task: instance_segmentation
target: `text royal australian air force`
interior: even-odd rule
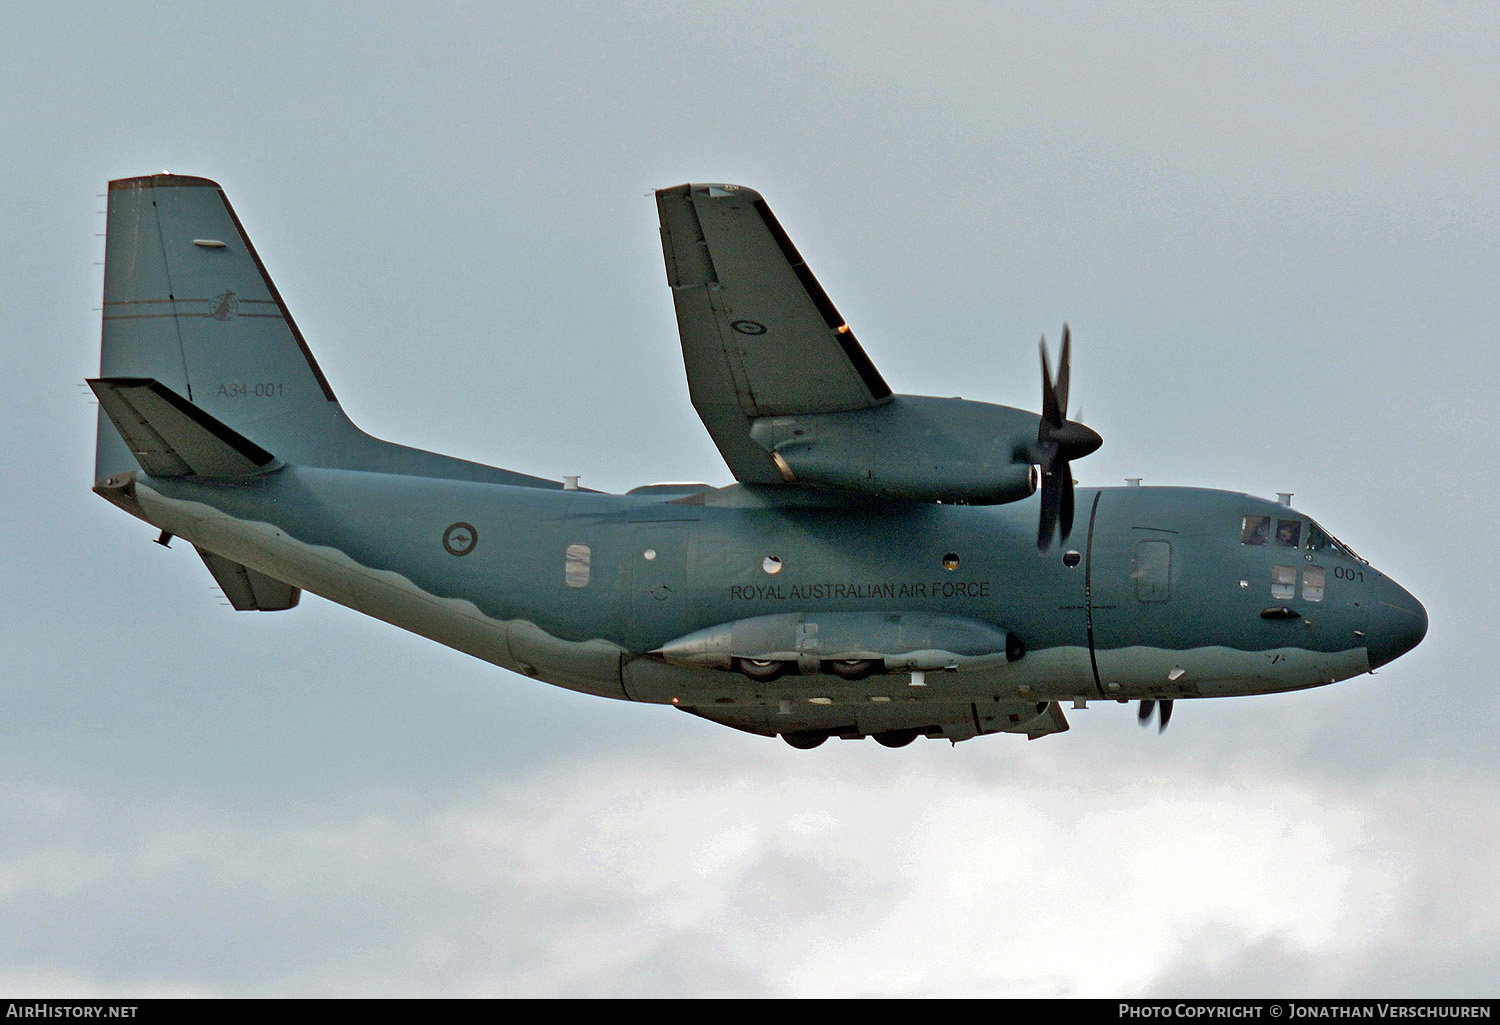
[[[728,592],[732,599],[751,601],[782,601],[942,599],[981,599],[990,597],[992,584],[990,580],[934,580],[930,581],[872,583],[820,583],[731,585]]]

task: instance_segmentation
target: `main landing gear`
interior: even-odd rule
[[[819,746],[831,737],[829,733],[822,731],[799,731],[780,734],[783,740],[791,746],[800,750],[810,750]],[[872,735],[876,742],[888,748],[899,748],[911,744],[922,732],[917,729],[902,729],[881,732]]]
[[[829,733],[818,731],[807,731],[803,732],[791,732],[780,734],[787,744],[799,750],[810,750],[819,746],[829,738]]]
[[[788,674],[794,674],[799,671],[797,662],[766,659],[734,658],[734,669],[756,682],[768,682]],[[841,659],[822,661],[819,671],[850,681],[857,681],[885,670],[885,662],[881,659]]]

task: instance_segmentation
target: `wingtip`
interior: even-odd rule
[[[696,200],[733,200],[752,203],[763,201],[763,197],[755,190],[745,186],[729,183],[707,183],[697,182],[656,189],[654,193],[659,202],[666,199],[689,198]]]
[[[145,188],[196,187],[222,188],[219,183],[210,179],[196,176],[173,174],[165,172],[158,174],[130,177],[110,181],[108,190],[112,191]]]
[[[695,197],[713,199],[740,199],[752,202],[759,201],[764,198],[755,190],[745,186],[729,183],[694,183],[689,187]]]

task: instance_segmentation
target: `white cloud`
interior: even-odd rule
[[[1251,787],[1180,767],[1154,782],[1113,773],[1107,759],[1064,761],[1076,782],[1023,782],[1027,761],[1008,751],[991,762],[993,782],[967,771],[945,751],[897,755],[860,748],[819,758],[767,758],[688,768],[642,761],[572,765],[492,784],[431,809],[385,795],[378,807],[318,821],[253,821],[234,814],[156,807],[121,823],[105,803],[74,800],[72,839],[56,834],[0,852],[6,894],[2,977],[25,992],[210,992],[230,994],[404,994],[1141,995],[1159,978],[1190,994],[1196,986],[1247,985],[1239,957],[1261,948],[1300,968],[1259,982],[1323,993],[1361,985],[1373,965],[1419,946],[1419,928],[1440,928],[1460,952],[1484,941],[1497,906],[1496,855],[1484,847],[1455,850],[1451,841],[1479,841],[1498,817],[1493,797],[1438,806],[1399,788],[1351,796],[1317,782],[1262,773]],[[22,836],[40,812],[18,797],[5,813]]]

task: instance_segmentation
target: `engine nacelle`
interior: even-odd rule
[[[843,412],[763,417],[752,424],[751,437],[769,451],[788,482],[910,500],[976,504],[999,504],[1025,499],[1035,492],[1038,481],[1028,453],[1037,440],[1039,417],[1023,410],[970,400],[898,395],[878,406]]]

